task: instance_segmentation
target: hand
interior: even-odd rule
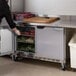
[[[20,31],[16,28],[16,27],[11,30],[17,35],[21,35]]]

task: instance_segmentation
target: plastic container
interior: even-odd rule
[[[76,68],[76,34],[74,34],[70,41],[68,45],[69,45],[70,49],[70,58],[71,68]]]

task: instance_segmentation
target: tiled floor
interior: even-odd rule
[[[73,70],[68,70],[64,71],[60,69],[60,64],[56,63],[45,62],[36,60],[24,59],[24,61],[16,62],[12,61],[11,58],[5,57],[0,57],[0,76],[76,76],[76,72],[72,71]]]

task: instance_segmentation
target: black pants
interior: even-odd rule
[[[15,28],[16,26],[16,25],[13,21],[9,7],[6,1],[7,0],[0,0],[0,23],[1,23],[2,18],[5,18],[9,25],[11,29]]]

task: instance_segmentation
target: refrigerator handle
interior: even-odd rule
[[[0,42],[1,40],[1,35],[0,37]]]
[[[37,26],[38,29],[44,29],[46,27],[44,26]]]

